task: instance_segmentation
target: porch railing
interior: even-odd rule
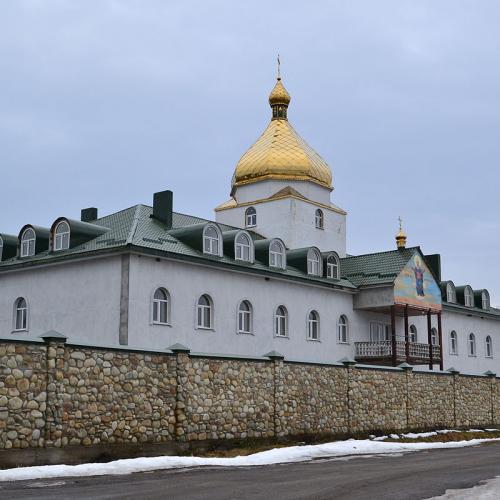
[[[370,342],[355,342],[355,356],[358,358],[385,358],[392,357],[392,343],[389,339],[388,341]],[[409,358],[430,360],[429,344],[419,343],[408,343]],[[402,360],[406,359],[406,342],[402,341],[396,341],[396,353],[397,359]],[[440,361],[440,345],[433,345],[432,347],[433,361]]]

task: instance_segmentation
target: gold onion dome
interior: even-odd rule
[[[261,136],[247,151],[238,162],[233,177],[232,183],[233,193],[235,187],[268,179],[310,181],[332,190],[332,173],[328,165],[299,135],[287,120],[287,109],[291,98],[278,75],[277,81],[269,97],[269,102],[272,109],[272,117],[271,121]]]

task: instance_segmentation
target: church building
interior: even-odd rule
[[[67,343],[154,351],[183,346],[192,352],[238,357],[282,356],[289,361],[327,363],[351,360],[359,364],[397,366],[404,362],[424,370],[456,370],[468,374],[500,373],[500,310],[491,306],[488,291],[442,278],[439,254],[427,255],[420,247],[406,247],[406,236],[401,226],[393,249],[364,255],[347,255],[346,234],[347,212],[332,202],[332,172],[326,161],[305,142],[288,120],[289,95],[279,76],[269,98],[271,117],[268,127],[237,163],[231,183],[230,199],[215,208],[214,221],[175,212],[171,190],[154,193],[152,206],[138,205],[101,217],[96,208],[83,208],[79,220],[63,215],[41,227],[26,223],[16,236],[0,233],[0,335],[1,339],[35,339],[52,330],[66,337]]]

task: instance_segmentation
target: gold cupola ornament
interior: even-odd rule
[[[261,136],[246,152],[241,158],[236,166],[232,181],[232,195],[236,187],[265,180],[310,181],[332,190],[332,173],[328,165],[299,135],[288,121],[287,112],[291,98],[281,79],[279,57],[278,59],[278,71],[276,83],[269,96],[269,101],[272,111],[271,121]]]
[[[397,248],[400,249],[404,249],[406,248],[407,236],[402,227],[402,221],[401,217],[398,218],[399,224],[399,230],[397,234],[396,235],[396,240]]]

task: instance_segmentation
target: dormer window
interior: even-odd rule
[[[307,257],[307,271],[309,275],[320,276],[321,274],[321,257],[318,251],[314,248],[309,250]]]
[[[318,209],[317,209],[315,213],[315,227],[319,229],[324,229],[324,215],[322,210]]]
[[[35,252],[36,236],[34,230],[31,228],[27,228],[23,233],[21,239],[21,257],[27,257],[34,256]]]
[[[58,251],[65,250],[69,249],[70,237],[70,229],[69,225],[66,221],[62,221],[57,224],[54,233],[54,251]]]
[[[286,264],[285,260],[285,256],[284,247],[279,241],[275,240],[270,244],[269,251],[269,263],[270,267],[278,268],[281,269],[285,269]]]
[[[340,274],[339,269],[339,260],[337,256],[332,254],[328,256],[327,261],[327,278],[332,279],[339,279]]]
[[[255,227],[257,224],[257,218],[256,209],[253,207],[249,207],[245,212],[245,227]]]
[[[253,262],[252,242],[250,236],[243,232],[237,235],[235,241],[235,259],[248,262]]]
[[[453,283],[449,282],[448,282],[446,286],[446,292],[447,302],[451,303],[455,303],[456,301],[456,292]]]
[[[471,287],[470,286],[466,286],[464,290],[464,302],[465,306],[469,307],[473,307],[474,305],[474,300],[473,291]]]
[[[483,290],[481,293],[481,297],[482,309],[484,310],[488,310],[490,306],[489,295],[487,291]],[[0,256],[1,258],[1,254]]]
[[[220,247],[221,249],[220,240],[220,236],[218,231],[215,226],[210,225],[205,228],[203,235],[203,253],[211,255],[220,256]]]

